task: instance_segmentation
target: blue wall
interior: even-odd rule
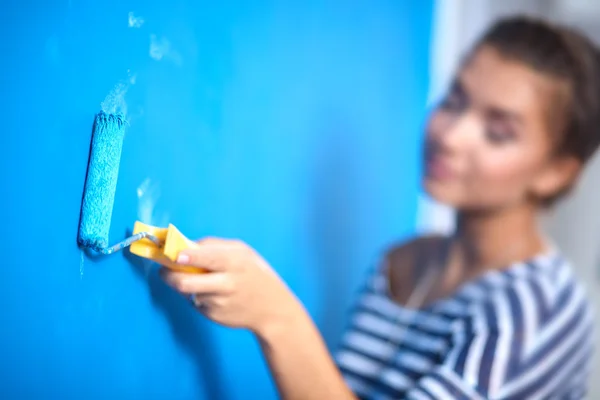
[[[75,244],[93,117],[101,108],[125,108],[131,124],[126,134],[111,232],[114,241],[123,237],[136,219],[155,224],[172,222],[191,238],[212,235],[241,238],[262,252],[306,304],[333,348],[337,343],[351,298],[377,252],[390,242],[413,232],[418,186],[418,148],[427,90],[428,49],[432,1],[235,1],[23,0],[4,6],[0,18],[0,44],[1,182],[4,193],[0,210],[3,259],[0,283],[0,393],[1,398],[76,399],[136,398],[143,399],[267,399],[276,397],[255,341],[247,332],[226,329],[204,320],[157,278],[156,268],[121,253],[102,260],[85,259]],[[145,22],[129,27],[129,12]]]

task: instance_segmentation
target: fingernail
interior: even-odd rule
[[[177,262],[181,264],[188,263],[190,261],[190,257],[188,255],[184,254],[179,254],[177,260]]]

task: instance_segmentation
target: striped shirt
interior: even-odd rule
[[[378,268],[371,274],[354,310],[349,328],[345,334],[336,361],[347,383],[360,399],[580,399],[585,398],[593,348],[593,319],[591,307],[582,285],[576,279],[568,263],[557,252],[553,251],[500,271],[491,271],[459,288],[452,296],[437,301],[424,308],[409,310],[392,301],[388,292],[388,280],[385,268]]]

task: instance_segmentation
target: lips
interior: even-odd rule
[[[448,180],[453,178],[455,174],[447,161],[444,157],[436,147],[430,143],[426,150],[425,159],[425,173],[427,177],[432,179],[439,180]]]
[[[426,175],[431,178],[439,180],[448,180],[453,178],[454,174],[445,162],[438,157],[434,157],[426,161]]]

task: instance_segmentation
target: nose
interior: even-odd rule
[[[434,141],[439,150],[449,153],[454,153],[462,150],[469,142],[472,135],[470,134],[476,130],[476,124],[474,116],[469,112],[464,112],[462,113],[448,118],[437,128],[437,134],[433,135]]]

